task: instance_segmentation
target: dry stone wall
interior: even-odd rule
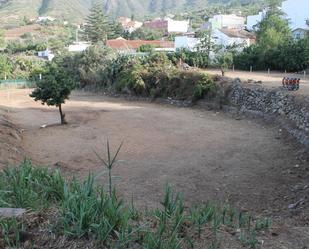
[[[239,112],[252,113],[264,116],[273,117],[292,135],[301,143],[309,147],[309,96],[301,96],[297,94],[289,92],[282,88],[272,89],[263,88],[262,86],[254,85],[244,84],[237,80],[224,87],[224,103],[238,108]]]

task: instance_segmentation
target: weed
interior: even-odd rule
[[[109,192],[110,197],[112,197],[112,170],[116,162],[117,157],[120,151],[123,144],[124,143],[121,143],[116,152],[114,155],[115,156],[112,156],[110,150],[109,142],[107,139],[107,161],[105,160],[95,151],[94,152],[99,159],[107,169],[108,171]]]
[[[15,168],[9,167],[0,173],[0,203],[2,207],[11,207],[30,208],[36,210],[49,206],[53,202],[57,202],[63,198],[63,191],[64,181],[59,172],[57,171],[51,172],[44,168],[34,168],[30,161],[26,160],[19,167]]]
[[[257,232],[253,231],[248,233],[242,232],[241,233],[239,239],[242,245],[251,248],[249,249],[253,249],[257,248],[258,241],[257,241],[256,237],[256,233]]]
[[[18,248],[21,246],[21,242],[20,233],[23,229],[23,228],[22,224],[18,222],[16,218],[7,218],[5,219],[0,219],[0,248],[8,248],[6,247],[13,248]]]
[[[262,219],[257,219],[255,225],[255,231],[268,230],[271,226],[272,222],[271,221],[269,218],[260,218]]]

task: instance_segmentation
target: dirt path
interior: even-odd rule
[[[104,156],[106,139],[109,139],[114,150],[123,140],[124,145],[119,157],[121,161],[114,171],[114,175],[120,176],[121,180],[115,180],[120,193],[129,199],[132,195],[139,206],[150,206],[160,200],[165,182],[169,182],[179,191],[183,192],[186,200],[191,203],[206,201],[210,199],[217,201],[229,200],[238,207],[265,215],[270,215],[276,218],[303,225],[308,224],[308,201],[295,212],[290,212],[288,205],[308,196],[308,188],[303,188],[308,182],[308,165],[298,159],[296,147],[278,136],[278,127],[261,124],[253,120],[234,118],[225,114],[197,109],[187,109],[148,103],[132,102],[79,92],[74,93],[71,100],[63,107],[70,125],[39,128],[43,125],[52,125],[59,122],[59,115],[56,109],[43,106],[28,97],[29,90],[11,90],[10,95],[0,90],[0,108],[8,110],[10,118],[24,131],[22,145],[29,155],[35,162],[47,165],[58,164],[63,171],[71,175],[85,176],[89,172],[101,172],[102,168],[93,150]],[[294,191],[295,186],[299,186],[300,190]]]
[[[281,84],[283,77],[297,77],[301,79],[300,89],[298,91],[294,92],[290,92],[290,94],[299,94],[307,96],[309,96],[309,75],[307,75],[305,79],[303,74],[293,74],[287,73],[287,74],[276,72],[271,72],[269,76],[267,72],[256,72],[240,71],[236,70],[234,71],[230,70],[226,72],[225,76],[231,78],[239,78],[244,81],[251,80],[249,79],[256,81],[261,81],[263,87],[272,88],[277,88],[281,86]],[[221,75],[221,71],[217,69],[209,69],[205,70],[202,70],[210,74],[215,75]]]

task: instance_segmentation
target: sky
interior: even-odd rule
[[[289,18],[291,29],[293,30],[297,28],[307,28],[306,24],[306,20],[309,19],[309,0],[288,0],[283,2],[282,7],[283,13],[284,11],[287,15],[288,20]],[[263,15],[260,13],[259,15],[255,16],[249,16],[247,20],[247,25],[248,29],[252,29],[252,27],[261,21]]]
[[[306,26],[305,20],[309,18],[309,0],[288,0],[284,2],[283,1],[282,9],[288,16],[291,22],[291,24],[290,24],[292,29],[299,28],[305,28]]]

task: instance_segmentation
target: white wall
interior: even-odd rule
[[[200,39],[196,38],[193,38],[185,36],[176,36],[175,39],[175,49],[184,49],[182,48],[189,49],[191,51],[197,50],[196,49],[196,48],[200,42]]]
[[[218,29],[214,29],[212,33],[212,41],[217,45],[226,47],[227,46],[236,45],[234,44],[239,45],[239,50],[241,51],[245,46],[249,46],[250,44],[250,39],[246,38],[244,38],[230,37],[225,34],[219,30]]]
[[[293,38],[297,40],[300,39],[304,38],[309,31],[307,31],[303,29],[297,29],[292,32],[293,36]]]
[[[168,23],[168,32],[171,33],[187,33],[189,28],[189,21],[175,21],[171,19],[167,19]]]
[[[91,44],[85,43],[77,43],[79,44],[75,44],[69,45],[69,49],[68,47],[69,52],[82,52],[86,50],[90,45]]]
[[[243,17],[238,16],[234,14],[230,14],[232,15],[216,15],[212,18],[210,18],[209,22],[210,22],[213,29],[220,29],[224,27],[233,28],[241,28],[245,27],[245,18]]]
[[[258,15],[248,16],[247,19],[247,25],[246,25],[248,30],[253,30],[254,26],[260,22],[263,18],[266,12],[267,11],[262,11],[264,12],[259,12],[259,14]]]

